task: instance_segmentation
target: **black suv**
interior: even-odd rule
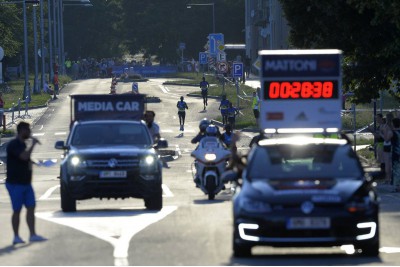
[[[145,207],[151,210],[162,210],[162,163],[155,149],[153,148],[154,144],[146,125],[143,121],[115,120],[96,120],[92,121],[78,121],[74,123],[66,142],[57,140],[55,148],[64,150],[64,156],[61,164],[60,173],[61,195],[61,207],[64,212],[76,211],[76,200],[80,200],[92,198],[127,198],[131,197],[144,199]]]

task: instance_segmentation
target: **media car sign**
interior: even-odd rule
[[[341,128],[341,119],[340,115],[342,104],[341,89],[342,83],[341,62],[342,52],[339,50],[323,50],[270,50],[260,51],[261,61],[261,88],[260,115],[260,125],[266,133],[272,133],[279,132],[284,133],[289,132],[293,133],[308,132],[338,132]]]

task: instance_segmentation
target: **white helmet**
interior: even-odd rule
[[[217,136],[218,132],[218,130],[216,126],[212,124],[210,124],[206,129],[206,135],[209,136]]]

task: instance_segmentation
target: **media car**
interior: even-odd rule
[[[64,212],[71,212],[76,211],[76,201],[93,198],[139,198],[144,199],[145,208],[152,210],[162,210],[162,163],[155,148],[152,138],[145,123],[141,119],[145,108],[144,95],[71,95],[71,129],[66,141],[56,141],[55,149],[63,150],[63,157],[60,167],[61,207]]]

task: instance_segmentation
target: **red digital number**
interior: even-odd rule
[[[267,99],[305,99],[315,98],[314,99],[326,98],[328,99],[333,97],[334,86],[333,82],[329,81],[312,81],[314,82],[306,81],[301,81],[289,82],[283,81],[285,82],[269,82],[268,90]]]

